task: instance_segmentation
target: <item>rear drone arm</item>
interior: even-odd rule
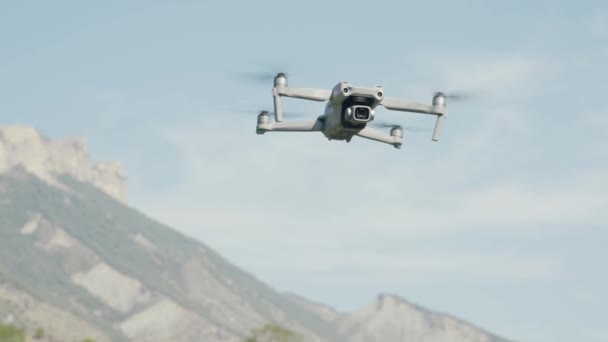
[[[265,115],[261,114],[263,115],[258,116],[258,123],[256,132],[259,134],[263,134],[270,131],[287,132],[309,132],[322,131],[324,126],[322,121],[318,120],[314,121],[288,122],[279,122],[271,123],[269,115]]]
[[[330,99],[332,92],[331,90],[307,88],[289,88],[287,84],[287,76],[280,72],[274,79],[274,85],[272,93],[274,101],[275,122],[279,123],[282,122],[282,114],[281,97],[284,96],[294,98],[316,101],[326,101]]]
[[[364,138],[393,145],[396,148],[400,148],[402,144],[402,131],[392,131],[390,135],[379,130],[368,127],[366,127],[356,134],[356,135]]]
[[[319,101],[326,101],[330,98],[332,91],[324,89],[304,88],[290,88],[286,86],[280,86],[273,88],[273,96],[284,96],[288,97],[308,100]]]
[[[447,113],[445,105],[445,97],[442,95],[438,95],[433,98],[433,105],[429,105],[408,101],[390,98],[384,98],[379,104],[390,110],[410,112],[425,114],[436,115],[437,117],[432,139],[434,141],[438,141],[442,126]]]

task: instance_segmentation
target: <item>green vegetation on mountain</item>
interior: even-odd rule
[[[38,340],[44,338],[45,334],[45,332],[43,328],[37,328],[35,332],[33,337]]]
[[[0,342],[25,342],[25,333],[23,329],[20,329],[12,325],[0,324]]]
[[[253,330],[251,336],[246,339],[245,342],[299,342],[303,339],[297,334],[290,330],[275,324],[267,324],[267,325]]]

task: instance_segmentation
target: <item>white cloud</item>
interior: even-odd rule
[[[594,175],[589,175],[582,179],[578,179],[558,184],[553,184],[551,188],[544,188],[529,184],[525,185],[508,183],[496,184],[484,188],[443,195],[428,207],[403,208],[400,212],[394,205],[380,212],[378,216],[371,216],[368,221],[370,225],[376,222],[376,229],[404,230],[402,222],[407,218],[408,228],[428,232],[436,230],[483,229],[492,229],[492,227],[511,229],[533,225],[570,224],[574,226],[588,224],[608,224],[608,214],[605,210],[608,206],[608,181],[603,170]],[[388,215],[388,212],[399,213],[398,215]]]

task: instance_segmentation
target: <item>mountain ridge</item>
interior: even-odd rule
[[[51,140],[40,133],[37,129],[28,126],[15,125],[11,126],[0,126],[0,174],[5,173],[15,166],[23,167],[29,172],[44,180],[49,184],[67,190],[62,184],[57,182],[57,175],[68,174],[79,180],[89,183],[122,202],[126,202],[126,183],[127,177],[121,163],[109,161],[101,162],[93,162],[90,158],[87,144],[84,137],[79,137]]]
[[[155,220],[126,203],[126,180],[119,167],[101,172],[90,159],[84,143],[59,143],[43,137],[36,130],[20,127],[0,127],[0,320],[9,318],[31,330],[54,321],[53,327],[45,326],[52,338],[80,338],[87,334],[99,341],[210,341],[240,341],[253,329],[268,323],[280,324],[301,334],[307,342],[376,341],[388,342],[408,340],[415,336],[424,341],[471,341],[506,341],[455,318],[416,306],[393,294],[381,294],[370,304],[353,312],[339,312],[327,305],[310,301],[296,295],[278,292],[253,275],[241,269],[203,243]],[[379,301],[387,306],[377,307]],[[67,325],[77,328],[58,328]]]

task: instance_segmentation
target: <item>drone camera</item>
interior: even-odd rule
[[[357,124],[365,123],[373,120],[374,114],[373,110],[370,107],[366,106],[355,105],[347,108],[346,112],[348,120],[352,123]]]
[[[366,121],[369,120],[370,116],[370,109],[366,107],[359,107],[355,108],[355,112],[354,115],[356,120]]]

